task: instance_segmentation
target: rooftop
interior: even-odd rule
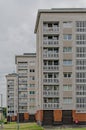
[[[39,9],[37,15],[36,23],[34,33],[38,32],[37,31],[38,26],[40,17],[41,12],[42,13],[86,13],[86,8],[53,8],[51,9]]]

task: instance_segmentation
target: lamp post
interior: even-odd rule
[[[10,124],[11,122],[11,113],[12,115],[11,110],[11,105],[10,108]]]
[[[18,92],[17,95],[18,93],[17,98],[18,96],[17,101],[18,101],[17,108],[17,130],[19,130],[19,75],[17,73],[17,79],[18,83],[17,84],[18,88]]]
[[[41,125],[41,121],[40,118],[41,120],[40,115],[40,105],[38,105],[38,111],[39,109],[38,116],[38,125],[42,126]]]
[[[2,98],[4,98],[2,96],[4,95],[0,94],[1,98],[1,128],[3,128],[2,119],[3,114],[2,116],[3,113],[2,110],[3,112],[2,104],[3,106],[2,102],[3,102]]]

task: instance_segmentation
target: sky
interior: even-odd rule
[[[22,55],[23,53],[27,53],[36,52],[36,36],[34,33],[35,24],[37,15],[38,9],[42,9],[61,8],[86,8],[86,0],[0,0],[0,95],[2,92],[3,96],[3,106],[6,106],[6,80],[5,76],[10,73],[16,72],[15,61],[15,55]],[[1,106],[1,101],[0,104]],[[1,100],[1,96],[0,98]]]

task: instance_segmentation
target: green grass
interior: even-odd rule
[[[20,123],[19,126],[19,130],[45,130],[43,128],[39,126],[35,123]],[[3,126],[3,130],[17,130],[18,125],[15,123],[11,123],[9,124],[4,124]]]
[[[19,130],[86,130],[86,126],[85,128],[70,128],[56,127],[44,128],[40,126],[39,126],[35,123],[20,123],[19,126]],[[17,123],[10,123],[8,124],[4,124],[3,126],[3,130],[17,130],[18,126]],[[1,130],[1,127],[0,129]]]

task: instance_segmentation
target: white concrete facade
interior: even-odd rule
[[[71,9],[59,9],[43,10],[39,10],[38,12],[35,29],[36,37],[36,41],[37,59],[36,63],[37,67],[37,71],[36,76],[37,79],[36,86],[38,86],[37,99],[37,105],[38,109],[45,110],[53,110],[57,109],[64,110],[75,110],[78,112],[82,113],[86,113],[86,9],[73,9],[69,8]]]
[[[34,53],[27,53],[23,55],[17,55],[15,58],[16,66],[16,70],[18,75],[18,79],[19,95],[19,113],[24,113],[35,114],[36,112],[36,83],[35,85],[36,78],[35,80],[36,71],[35,67],[36,63],[36,54]]]
[[[7,116],[13,117],[11,116],[17,116],[18,108],[18,78],[16,73],[12,73],[14,74],[10,74],[6,75],[7,85]]]

